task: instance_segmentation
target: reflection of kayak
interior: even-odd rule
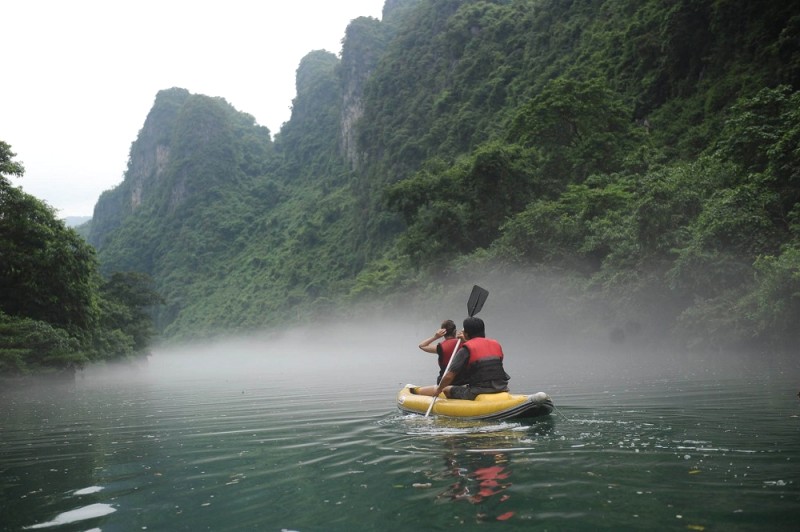
[[[439,395],[430,414],[454,418],[473,420],[487,420],[532,418],[549,415],[555,409],[551,399],[546,393],[542,392],[530,395],[514,394],[506,392],[491,394],[481,394],[473,400],[449,399]],[[397,394],[397,407],[405,413],[414,413],[425,414],[433,398],[429,396],[412,394],[409,388],[414,385],[407,385]]]

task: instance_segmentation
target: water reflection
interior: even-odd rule
[[[64,512],[58,515],[51,521],[41,523],[30,526],[24,527],[24,529],[37,529],[53,527],[68,524],[85,521],[110,514],[116,511],[110,504],[96,503],[87,506]]]
[[[511,497],[506,492],[511,485],[512,469],[510,465],[510,455],[502,452],[487,451],[476,453],[449,453],[445,454],[446,467],[454,478],[454,482],[436,498],[458,502],[463,501],[473,505],[479,505],[476,515],[477,521],[498,520],[506,520],[514,516],[514,511],[505,511],[497,506]]]
[[[470,510],[459,518],[462,523],[504,521],[514,518],[518,514],[513,501],[514,493],[514,459],[520,455],[531,455],[540,441],[549,439],[555,428],[555,421],[550,418],[526,423],[504,422],[492,425],[480,422],[439,419],[432,421],[424,421],[417,416],[405,418],[410,433],[430,435],[431,450],[441,455],[440,466],[432,466],[426,475],[429,482],[416,484],[416,487],[432,487],[437,489],[434,504],[454,504]],[[459,510],[448,510],[455,515]]]

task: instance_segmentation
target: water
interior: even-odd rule
[[[539,422],[461,422],[402,415],[395,408],[395,394],[406,381],[421,383],[434,375],[433,360],[419,354],[378,352],[356,348],[353,355],[298,355],[271,363],[263,344],[212,345],[177,354],[157,352],[147,366],[128,371],[89,372],[74,382],[0,391],[0,530],[108,531],[289,530],[297,531],[498,529],[509,530],[795,530],[800,519],[800,411],[797,369],[755,366],[723,372],[677,364],[660,368],[621,361],[579,359],[543,370],[544,362],[508,361],[515,392],[549,391],[559,413]]]

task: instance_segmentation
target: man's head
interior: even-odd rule
[[[485,337],[485,326],[483,320],[479,318],[475,317],[469,317],[463,320],[463,329],[466,335],[470,338]]]

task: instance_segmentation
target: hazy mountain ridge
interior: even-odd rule
[[[84,224],[92,219],[90,216],[69,216],[63,219],[66,226],[74,228]]]
[[[752,285],[724,307],[720,290],[700,291],[702,273],[721,290],[754,275],[758,255],[773,256],[778,277],[793,272],[792,250],[796,245],[794,180],[749,182],[741,162],[724,178],[716,163],[696,163],[700,157],[717,157],[741,137],[724,129],[734,103],[785,84],[790,93],[770,92],[774,113],[755,120],[777,120],[776,136],[788,135],[793,118],[784,109],[800,78],[797,38],[800,19],[797,8],[773,5],[764,10],[742,1],[680,3],[670,8],[658,2],[458,1],[387,1],[382,21],[358,18],[346,29],[341,58],[324,51],[311,51],[299,64],[292,117],[275,137],[222,100],[175,89],[161,91],[134,145],[123,183],[99,198],[89,236],[106,271],[131,269],[150,273],[167,301],[156,321],[168,337],[229,332],[342,311],[343,303],[371,296],[393,299],[417,286],[441,286],[443,272],[467,268],[497,270],[509,265],[566,271],[565,293],[582,301],[581,310],[555,303],[551,312],[567,320],[593,313],[606,330],[637,318],[670,331],[682,321],[718,325],[717,337],[730,328],[747,330],[744,336],[773,335],[783,325],[752,325],[736,312],[768,293],[766,285]],[[730,213],[730,226],[720,230],[753,242],[747,249],[718,248],[702,209],[725,209],[713,196],[724,188],[737,198],[751,188],[764,197],[765,212],[750,204],[761,237],[753,238]],[[688,171],[698,172],[695,198],[680,199]],[[659,215],[649,194],[663,186],[662,208],[679,210]],[[798,314],[798,301],[790,296],[781,304],[790,317]],[[745,263],[732,279],[726,265]],[[660,308],[649,308],[650,293],[664,303]],[[768,160],[753,172],[771,172]],[[753,138],[753,150],[769,148]]]

